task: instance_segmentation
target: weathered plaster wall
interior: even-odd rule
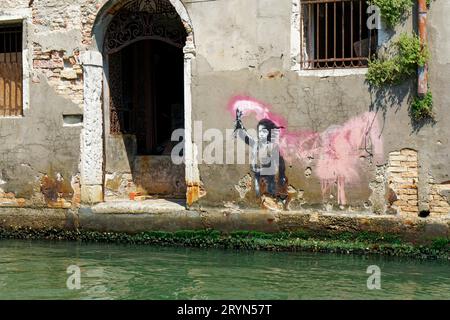
[[[325,190],[320,161],[328,158],[319,152],[313,157],[296,158],[286,161],[286,175],[288,179],[289,209],[312,207],[329,210],[365,210],[379,212],[415,214],[422,210],[430,210],[432,215],[449,214],[449,198],[449,112],[450,30],[445,18],[450,12],[450,4],[445,0],[432,1],[428,22],[431,53],[430,84],[434,97],[435,123],[412,124],[408,112],[408,101],[415,89],[414,81],[407,82],[384,93],[371,91],[365,82],[363,74],[333,77],[315,75],[305,76],[291,70],[291,30],[292,0],[228,0],[204,1],[182,0],[192,21],[196,47],[196,57],[193,61],[192,73],[193,121],[202,121],[203,129],[217,128],[224,134],[234,126],[234,118],[228,109],[230,100],[237,96],[249,96],[271,107],[270,112],[288,120],[288,132],[313,132],[324,138],[329,133],[346,127],[350,120],[370,112],[381,129],[382,153],[376,157],[365,150],[359,155],[355,179],[345,181],[346,202],[338,194],[339,182],[326,181]],[[58,188],[61,175],[67,188],[61,194],[69,201],[75,192],[80,150],[80,126],[63,126],[63,114],[81,115],[83,103],[83,77],[78,54],[93,46],[91,30],[98,13],[107,0],[40,0],[32,4],[27,41],[30,52],[30,106],[21,119],[0,119],[2,175],[0,181],[4,199],[23,198],[19,203],[41,197],[49,189]],[[256,197],[250,164],[240,165],[199,164],[202,186],[202,196],[199,206],[226,206],[232,208],[258,207],[262,205],[268,208],[280,209],[278,204]],[[1,15],[13,9],[28,8],[28,0],[17,1],[7,0],[0,4]],[[417,153],[417,161],[403,161],[392,159],[406,149]],[[400,192],[395,178],[413,178],[413,188]],[[396,37],[401,30],[411,31],[416,19],[411,17],[391,36]],[[119,175],[128,170],[126,154],[113,165],[125,167],[117,170]],[[256,129],[257,120],[249,116],[242,120],[248,129]],[[41,180],[46,175],[52,180],[47,189]],[[414,177],[401,177],[402,173],[412,169]],[[121,187],[112,185],[111,196]],[[105,168],[115,180],[114,170]],[[105,157],[114,159],[115,153],[110,152]],[[68,185],[74,178],[74,187]],[[410,162],[416,162],[417,170]],[[324,145],[328,140],[321,138]],[[123,154],[123,147],[117,154]]]
[[[225,129],[232,129],[234,120],[226,108],[229,101],[237,95],[250,96],[270,105],[275,113],[289,120],[289,130],[309,130],[320,132],[346,123],[350,118],[369,111],[375,112],[382,131],[383,153],[381,161],[375,161],[370,156],[362,157],[358,180],[347,184],[348,206],[339,206],[336,185],[328,195],[322,192],[320,179],[316,176],[318,159],[288,163],[287,171],[292,199],[291,208],[315,206],[328,210],[343,208],[381,212],[415,214],[422,210],[430,210],[432,214],[449,214],[447,202],[449,168],[448,163],[448,129],[446,125],[448,116],[448,72],[440,72],[447,70],[449,52],[446,39],[450,34],[444,19],[449,10],[447,1],[433,1],[428,21],[432,56],[430,66],[430,85],[434,95],[436,123],[413,124],[409,115],[408,106],[415,89],[414,81],[407,82],[386,92],[375,92],[366,85],[364,74],[337,77],[301,76],[290,70],[290,42],[291,1],[253,1],[243,4],[236,1],[223,1],[187,4],[194,25],[197,53],[193,69],[194,120],[203,121],[203,129],[218,128],[225,134]],[[205,206],[223,205],[233,208],[261,205],[261,200],[256,198],[249,165],[209,165],[201,164],[200,175],[206,194],[199,203]],[[409,174],[414,181],[412,191],[403,191],[395,195],[399,201],[406,201],[407,206],[401,206],[402,202],[391,205],[389,199],[392,183],[388,155],[398,153],[405,148],[417,151],[418,170]],[[415,22],[414,12],[395,32],[386,31],[387,38],[393,40],[403,31],[412,32]],[[246,128],[256,128],[256,121],[249,118],[244,120]],[[408,163],[399,170],[408,172]],[[238,5],[242,10],[234,10]]]
[[[32,5],[32,31],[29,38],[29,44],[33,51],[33,81],[36,81],[36,73],[44,73],[50,84],[59,94],[68,98],[81,107],[83,102],[83,93],[82,70],[79,64],[79,53],[82,48],[82,9],[81,5],[85,0],[70,1],[52,0],[46,0],[42,1],[34,1]]]
[[[63,122],[63,114],[70,115],[80,113],[80,108],[69,100],[59,96],[43,77],[40,83],[36,83],[31,86],[30,106],[29,110],[25,110],[23,118],[0,119],[1,154],[0,163],[1,170],[0,187],[0,205],[68,207],[79,196],[78,167],[80,143],[80,126],[65,126]]]
[[[331,127],[343,125],[352,117],[370,111],[373,104],[362,74],[345,77],[300,77],[290,69],[291,63],[290,59],[291,1],[259,1],[247,1],[241,10],[234,10],[239,1],[227,1],[209,2],[205,4],[193,3],[189,5],[194,27],[195,37],[198,44],[197,57],[194,64],[194,120],[203,120],[203,129],[217,128],[223,131],[233,128],[233,118],[227,110],[227,105],[231,98],[237,95],[251,96],[271,106],[274,113],[288,119],[290,132],[300,130],[318,132],[323,132]],[[200,202],[205,205],[220,205],[237,206],[260,205],[254,191],[253,183],[246,180],[251,173],[249,165],[200,165],[200,172],[206,195]],[[321,182],[316,174],[319,157],[300,160],[295,159],[286,164],[291,197],[291,208],[309,204],[329,209],[338,208],[336,187],[331,185],[332,191],[323,193]],[[369,199],[371,195],[370,182],[374,180],[375,168],[370,162],[374,160],[369,157],[361,159],[361,172],[359,181],[347,185],[348,203],[361,209],[372,207]],[[256,128],[256,122],[247,121],[246,128]],[[221,177],[219,184],[216,177]],[[376,121],[382,121],[380,116]],[[212,87],[214,94],[210,94]]]
[[[64,1],[38,1],[29,9],[29,1],[3,1],[0,5],[0,15],[3,21],[24,19],[24,100],[24,117],[10,118],[0,118],[0,135],[1,139],[0,150],[0,206],[32,206],[69,207],[80,202],[78,169],[80,149],[81,109],[83,97],[81,77],[76,67],[76,61],[70,58],[74,47],[73,29],[79,19],[64,5]],[[57,32],[63,27],[65,32]]]
[[[194,105],[198,107],[194,109],[195,120],[210,118],[207,122],[203,122],[204,130],[208,128],[232,129],[234,120],[226,108],[229,99],[236,94],[245,94],[265,101],[272,106],[274,112],[283,116],[289,120],[290,130],[300,130],[318,132],[323,132],[331,127],[343,125],[350,119],[369,110],[371,103],[370,97],[364,84],[364,77],[352,76],[338,79],[330,78],[309,78],[300,79],[295,73],[281,69],[279,78],[273,78],[259,70],[200,74],[196,80]],[[286,163],[287,168],[286,173],[291,187],[295,190],[294,197],[301,197],[300,202],[318,205],[336,203],[336,189],[324,198],[321,189],[321,181],[316,174],[321,156],[313,158],[304,157],[302,162],[294,157]],[[208,195],[202,200],[209,205],[226,203],[232,198],[242,202],[235,187],[240,179],[250,173],[250,165],[200,165],[201,178]],[[362,207],[367,206],[370,194],[369,182],[374,179],[375,166],[371,164],[375,159],[362,154],[357,165],[361,165],[360,179],[346,187],[349,203]],[[222,105],[223,109],[213,116],[208,117],[212,105]],[[197,57],[195,64],[197,69],[204,67],[202,57]],[[246,196],[248,201],[254,200],[252,188]],[[214,96],[207,94],[211,86],[216,88]],[[256,122],[247,122],[247,128],[256,128]],[[221,177],[220,183],[217,183],[217,177]],[[378,164],[384,163],[382,158]],[[233,138],[228,134],[227,139]],[[374,115],[368,119],[374,119]]]
[[[450,3],[447,1],[434,1],[429,12],[429,21],[428,25],[429,41],[432,57],[429,67],[429,78],[430,84],[433,94],[435,112],[437,121],[436,125],[432,126],[423,127],[418,134],[418,138],[421,141],[419,158],[421,162],[422,178],[425,181],[427,174],[430,179],[430,185],[425,190],[429,190],[429,194],[424,193],[422,197],[429,201],[432,212],[439,212],[443,214],[449,213],[450,193],[450,157],[449,153],[450,147],[450,136],[448,124],[450,120],[450,114],[449,110],[450,102],[450,83],[449,79],[450,73],[450,26],[447,18],[450,11]]]

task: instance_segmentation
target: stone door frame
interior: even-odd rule
[[[128,2],[121,0],[106,0],[97,15],[92,32],[92,44],[89,49],[81,54],[79,62],[83,65],[84,85],[84,118],[81,136],[81,157],[80,161],[81,183],[81,201],[85,204],[104,202],[104,179],[105,173],[104,169],[105,155],[104,140],[109,131],[109,108],[110,98],[107,77],[109,69],[107,59],[103,59],[103,43],[107,27],[115,14],[109,13],[112,7],[116,6],[121,2]],[[168,0],[175,8],[187,32],[186,43],[183,49],[184,55],[184,93],[185,147],[184,151],[187,192],[186,198],[189,206],[198,199],[200,189],[198,163],[195,155],[195,148],[192,135],[192,97],[191,90],[192,62],[196,53],[192,23],[186,9],[180,0]]]

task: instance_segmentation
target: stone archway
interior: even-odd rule
[[[84,127],[82,133],[81,168],[82,202],[87,203],[95,203],[102,202],[104,198],[103,188],[104,180],[105,153],[104,136],[109,133],[109,125],[103,125],[109,122],[108,110],[110,102],[110,90],[107,79],[108,69],[108,62],[103,53],[106,31],[116,12],[125,6],[143,9],[158,10],[159,5],[172,5],[182,22],[187,34],[185,44],[183,48],[184,56],[184,96],[185,146],[184,150],[185,160],[185,179],[187,187],[186,199],[189,205],[196,201],[199,195],[199,177],[197,160],[194,156],[195,148],[192,141],[192,108],[191,85],[191,62],[195,55],[195,48],[192,24],[186,9],[180,0],[107,0],[99,11],[92,30],[92,44],[90,50],[83,53],[80,58],[84,71],[84,91],[85,95],[84,108]]]

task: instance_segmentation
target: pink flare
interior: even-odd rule
[[[282,117],[269,111],[271,107],[256,99],[250,97],[244,96],[236,96],[229,102],[228,109],[234,118],[236,116],[236,112],[238,109],[243,112],[244,117],[255,113],[255,118],[259,121],[263,119],[268,119],[275,123],[279,127],[287,127],[287,121]]]

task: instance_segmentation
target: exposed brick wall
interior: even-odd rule
[[[55,88],[56,92],[68,98],[81,107],[83,103],[83,72],[78,60],[78,56],[79,52],[72,53],[72,55],[68,55],[63,51],[57,51],[55,50],[43,52],[39,44],[35,43],[33,47],[33,69],[41,71],[47,78],[50,85]],[[39,82],[39,78],[33,77],[33,82]]]
[[[82,107],[83,103],[83,90],[82,69],[78,62],[78,57],[79,51],[73,52],[66,52],[64,46],[56,43],[54,48],[47,48],[44,52],[40,43],[33,42],[32,46],[33,52],[33,64],[34,75],[32,79],[35,83],[40,81],[38,74],[45,76],[50,84],[55,90],[58,93]],[[82,32],[82,9],[79,3],[84,3],[85,0],[66,1],[60,0],[41,0],[33,2],[32,11],[32,19],[35,30],[35,32],[42,35],[48,32],[69,31]],[[81,49],[81,43],[74,44]]]
[[[430,179],[430,192],[429,196],[430,212],[431,215],[443,215],[450,214],[450,206],[449,202],[450,188],[450,182],[445,183],[441,184],[435,183],[433,179]]]
[[[401,151],[397,151],[389,153],[389,160],[387,173],[389,187],[395,194],[390,196],[392,203],[392,207],[396,209],[399,213],[416,214],[418,213],[418,189],[417,185],[418,179],[418,155],[416,151],[409,149],[402,149]]]

